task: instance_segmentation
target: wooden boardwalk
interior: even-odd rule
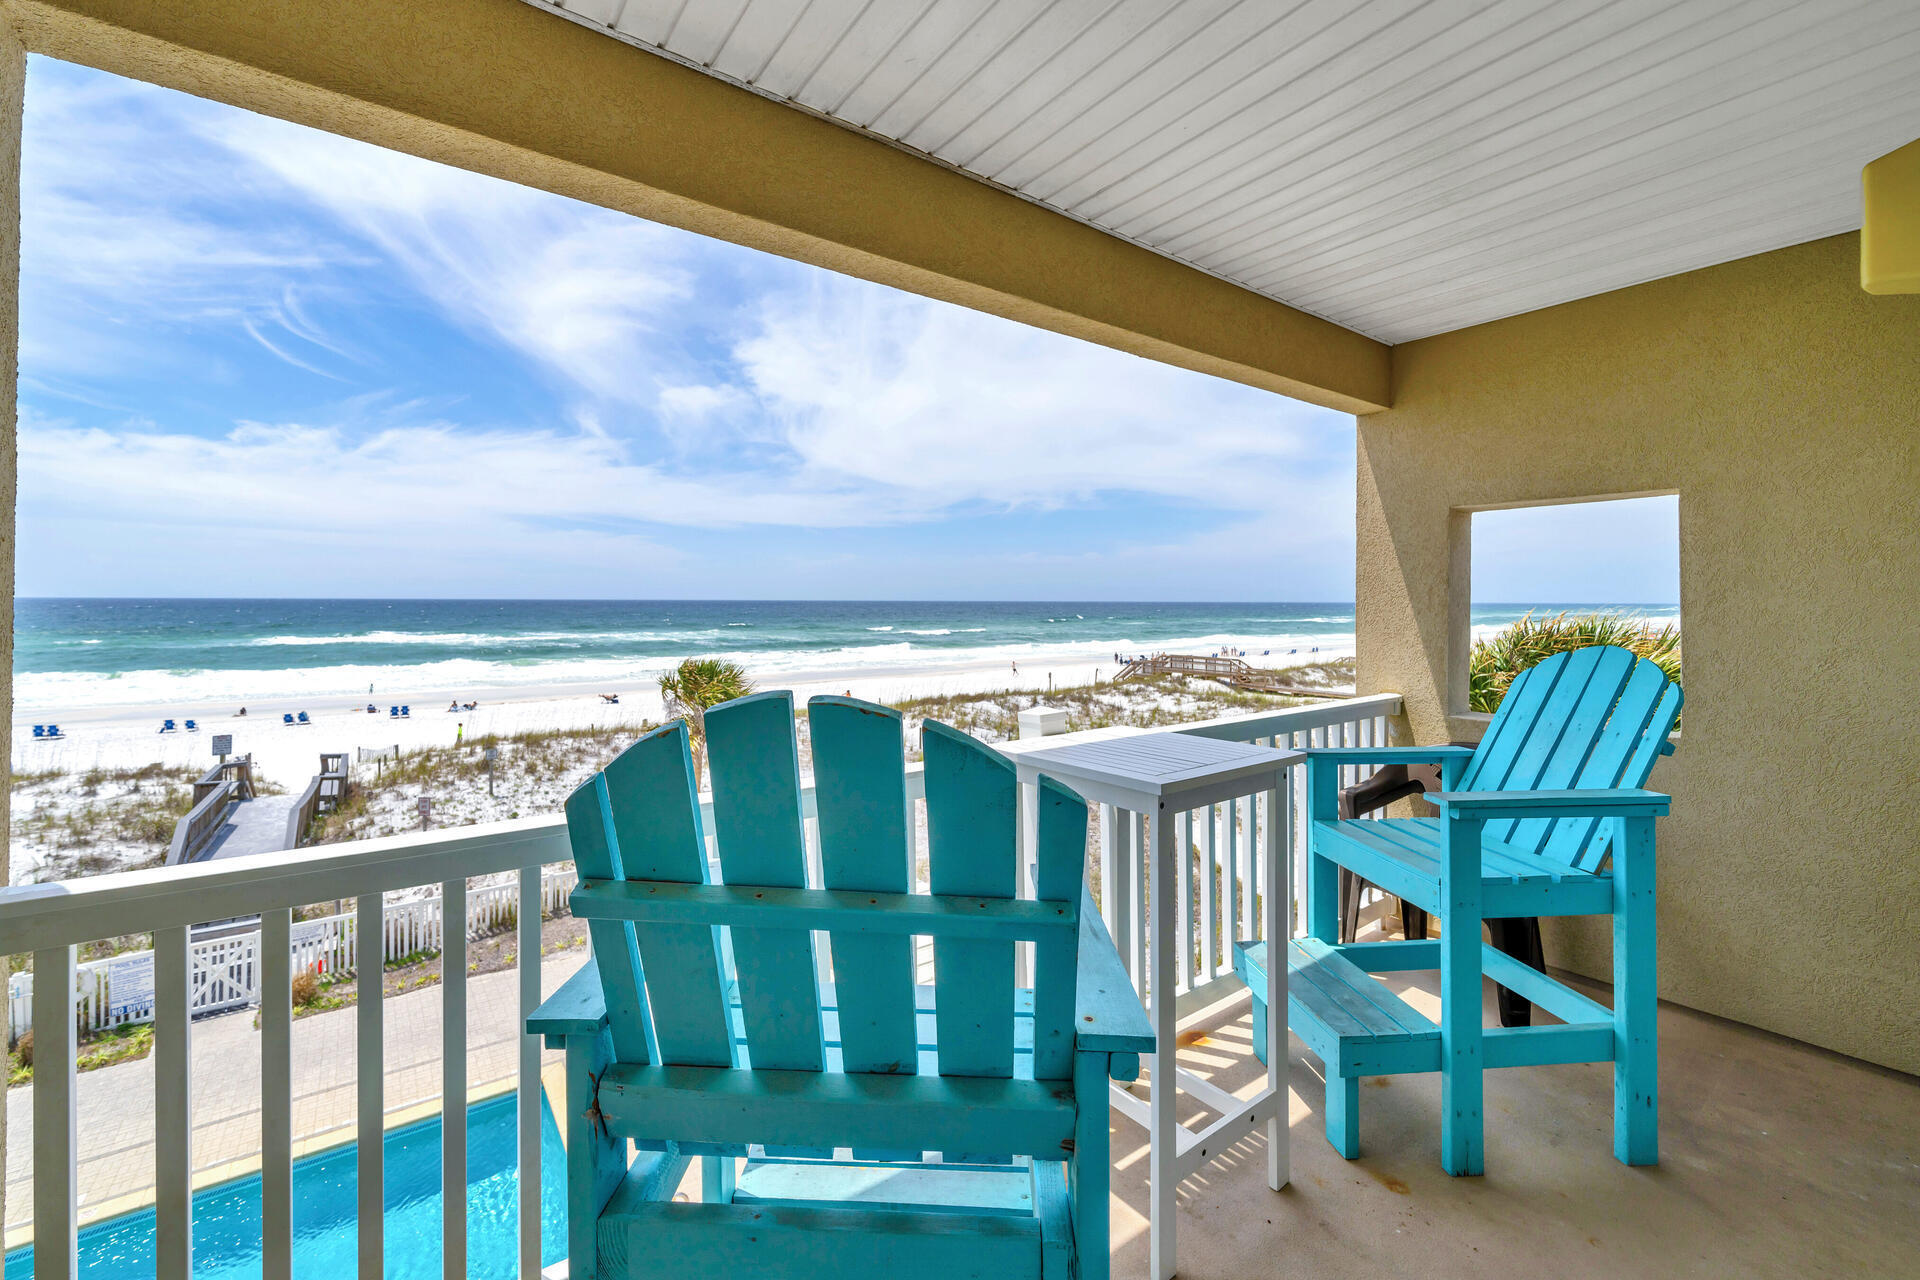
[[[222,824],[194,860],[206,861],[279,851],[288,847],[287,836],[288,820],[297,799],[290,795],[261,796],[235,803]]]
[[[297,845],[296,831],[306,831],[316,813],[339,803],[347,786],[346,752],[322,752],[320,769],[300,795],[261,796],[254,791],[251,757],[243,757],[217,765],[195,784],[195,807],[179,822],[168,860],[169,864],[207,861],[280,851]],[[296,827],[293,820],[297,809],[301,819]]]
[[[1284,672],[1255,668],[1240,658],[1204,655],[1154,654],[1129,661],[1114,677],[1116,682],[1138,677],[1169,675],[1192,675],[1220,681],[1234,687],[1251,691],[1289,696],[1343,699],[1353,697],[1351,693],[1294,685],[1283,681]]]

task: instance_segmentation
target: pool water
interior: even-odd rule
[[[515,1096],[508,1094],[468,1108],[468,1274],[471,1280],[507,1280],[517,1273],[517,1145]],[[385,1275],[391,1280],[433,1280],[441,1275],[440,1123],[438,1117],[388,1132],[385,1137]],[[354,1275],[357,1269],[356,1150],[352,1143],[294,1162],[292,1173],[295,1275],[312,1278]],[[260,1178],[255,1175],[202,1189],[193,1198],[195,1280],[238,1280],[262,1275]],[[80,1280],[150,1280],[154,1275],[155,1212],[149,1208],[82,1228],[78,1240]],[[550,1265],[566,1255],[565,1158],[557,1126],[542,1100],[542,1265]],[[5,1255],[4,1280],[26,1280],[33,1275],[33,1249],[29,1246]]]

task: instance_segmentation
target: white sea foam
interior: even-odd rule
[[[19,673],[14,684],[17,711],[46,713],[127,705],[220,703],[298,706],[302,698],[368,697],[382,707],[418,696],[420,692],[458,690],[476,695],[541,685],[594,684],[614,688],[651,687],[682,655],[650,657],[548,657],[506,660],[476,657],[393,664],[356,663],[256,670],[154,668],[116,673],[55,672]],[[1112,666],[1115,653],[1130,656],[1151,651],[1205,654],[1235,648],[1256,665],[1300,663],[1353,652],[1350,635],[1217,634],[1142,642],[1126,637],[1039,643],[1012,642],[950,647],[916,644],[909,638],[823,649],[774,648],[730,652],[764,688],[838,673],[905,677],[915,672],[970,668],[1010,670],[1016,661],[1024,674],[1049,667]]]

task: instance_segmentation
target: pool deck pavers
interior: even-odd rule
[[[154,1181],[154,1065],[151,1057],[80,1074],[77,1078],[78,1183],[82,1223],[130,1209],[150,1199]],[[260,1038],[250,1009],[198,1020],[193,1027],[193,1161],[197,1179],[218,1180],[243,1172],[260,1152]],[[356,1010],[351,1007],[301,1018],[293,1024],[293,1132],[297,1152],[350,1139],[356,1116]],[[385,1101],[390,1123],[406,1119],[424,1103],[437,1105],[441,1078],[441,988],[437,985],[387,997],[384,1003]],[[517,1070],[518,972],[509,970],[472,977],[468,982],[468,1078],[475,1095],[508,1085]],[[7,1091],[6,1244],[12,1247],[31,1229],[32,1095],[31,1085]],[[588,951],[583,947],[548,955],[542,963],[542,990],[550,994],[585,962]]]

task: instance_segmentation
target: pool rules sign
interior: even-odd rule
[[[154,987],[153,954],[149,952],[117,956],[109,962],[107,976],[109,1020],[113,1022],[149,1018],[154,1010]]]

